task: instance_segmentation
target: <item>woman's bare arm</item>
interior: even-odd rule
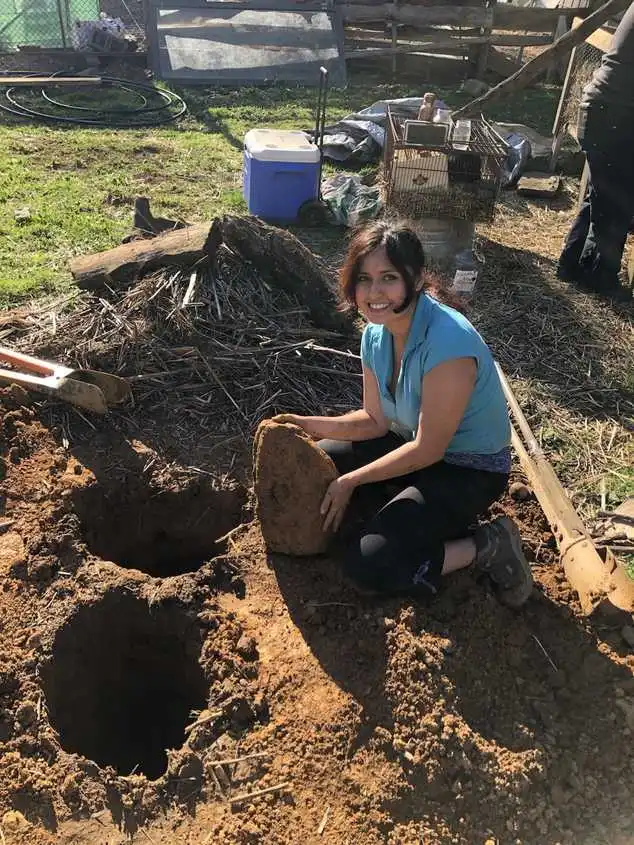
[[[318,439],[330,439],[356,441],[375,439],[384,435],[388,432],[389,426],[382,410],[377,380],[373,372],[364,366],[363,371],[363,408],[359,409],[338,417],[322,417],[287,414],[278,415],[274,420],[295,424],[301,427],[310,435]]]
[[[474,359],[465,357],[444,362],[431,369],[423,378],[421,407],[417,435],[413,441],[406,443],[375,461],[347,475],[354,486],[395,478],[426,467],[442,459],[449,444],[462,420],[475,384],[477,367]]]

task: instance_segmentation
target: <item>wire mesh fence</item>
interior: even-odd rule
[[[576,135],[577,114],[581,99],[583,90],[590,81],[596,69],[600,66],[603,55],[601,50],[586,42],[585,42],[576,48],[571,58],[570,73],[567,87],[564,92],[562,107],[559,116],[558,126],[556,128],[556,135],[567,128],[571,134]]]
[[[11,53],[23,47],[35,47],[44,49],[113,50],[117,39],[131,38],[141,43],[145,38],[143,0],[0,0],[0,53]]]

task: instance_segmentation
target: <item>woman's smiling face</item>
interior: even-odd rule
[[[356,307],[369,322],[389,326],[396,320],[400,320],[412,310],[413,303],[403,312],[398,311],[406,300],[407,294],[407,286],[402,276],[389,260],[384,247],[379,247],[362,259],[355,290]]]

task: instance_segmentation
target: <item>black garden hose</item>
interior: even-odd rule
[[[0,72],[0,110],[22,118],[55,123],[114,128],[129,128],[153,126],[175,121],[186,113],[187,107],[183,99],[171,91],[146,84],[109,76],[99,76],[101,84],[94,87],[95,98],[99,100],[101,87],[114,88],[132,98],[131,104],[114,107],[78,105],[64,101],[48,93],[44,87],[39,87],[43,103],[48,104],[53,110],[41,110],[20,100],[19,93],[27,92],[32,102],[34,86],[24,88],[10,87],[3,90],[2,76],[45,76],[37,72]],[[51,86],[55,85],[56,78],[66,76],[61,72],[47,75]]]

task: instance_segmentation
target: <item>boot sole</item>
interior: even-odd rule
[[[524,555],[522,547],[521,536],[517,527],[513,521],[508,517],[502,517],[500,521],[503,522],[510,538],[512,548],[516,558],[520,563],[522,571],[524,577],[521,583],[514,587],[509,589],[498,589],[498,596],[501,602],[507,606],[513,608],[519,608],[530,598],[533,587],[533,578],[530,566]]]

